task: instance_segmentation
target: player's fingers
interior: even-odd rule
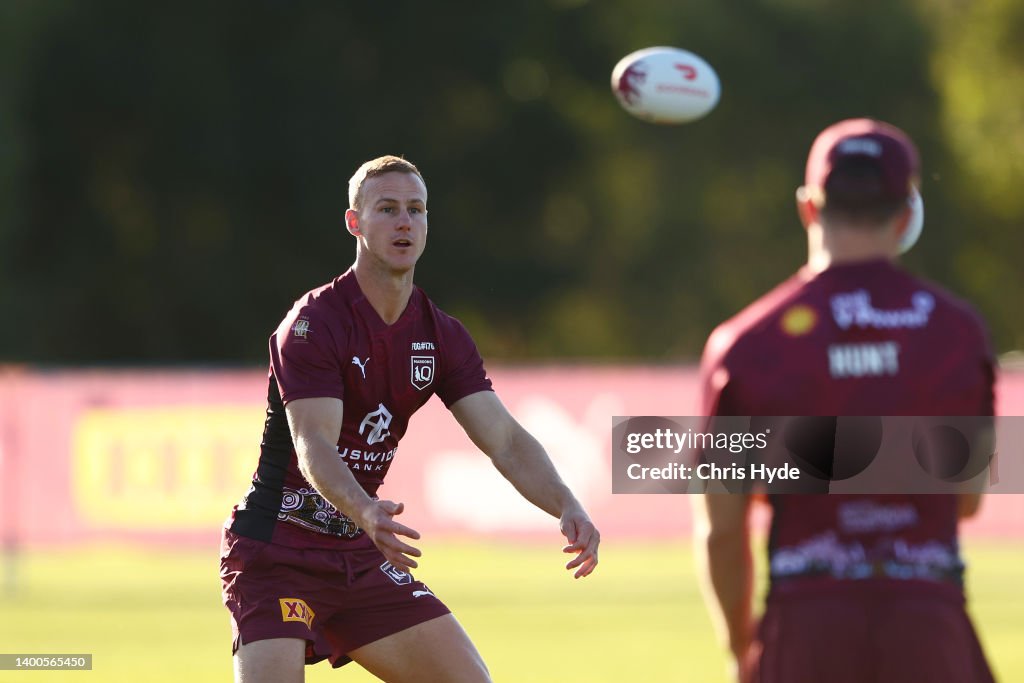
[[[396,502],[388,500],[379,500],[377,503],[380,508],[389,515],[393,516],[401,513],[404,509],[404,504],[400,502]]]
[[[597,563],[596,558],[591,557],[586,559],[580,557],[566,565],[566,569],[571,571],[571,570],[575,569],[574,578],[580,578],[589,575],[596,566]]]
[[[387,553],[383,553],[385,557],[394,567],[407,572],[418,567],[418,563],[408,556],[398,552],[389,552]]]
[[[394,535],[384,534],[373,539],[375,545],[388,562],[400,570],[407,571],[419,565],[411,556],[417,557],[423,554],[418,549],[401,542]]]
[[[417,548],[401,541],[397,537],[392,535],[385,544],[390,551],[414,557],[418,557],[422,556],[422,552]]]
[[[377,547],[389,562],[396,567],[405,571],[417,567],[418,563],[412,558],[422,556],[421,550],[400,541],[395,536],[390,536],[377,543]]]
[[[575,573],[574,578],[579,579],[587,576],[594,571],[598,563],[597,554],[595,550],[594,554],[584,561],[580,567]]]
[[[422,537],[419,532],[409,527],[389,519],[387,522],[381,524],[381,529],[387,532],[395,535],[399,535],[418,540]]]
[[[581,525],[576,540],[564,549],[565,552],[577,552],[585,550],[593,545],[595,546],[599,541],[599,534],[596,528],[588,521]]]
[[[598,561],[598,549],[600,536],[595,528],[589,537],[585,547],[581,549],[576,549],[569,546],[565,550],[577,552],[577,556],[566,565],[567,570],[578,568],[574,578],[579,578],[589,575],[597,565]]]
[[[597,552],[596,548],[589,550],[580,552],[571,560],[566,565],[566,569],[571,569],[580,566],[589,561],[592,561],[596,563]]]

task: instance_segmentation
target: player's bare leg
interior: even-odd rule
[[[485,664],[468,636],[454,617],[448,614],[414,626],[347,653],[349,657],[375,675],[388,683],[490,683],[491,679]]]
[[[293,638],[277,638],[250,642],[239,647],[234,658],[235,683],[302,683],[304,679],[305,651],[306,644],[304,640]]]

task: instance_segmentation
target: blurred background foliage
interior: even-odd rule
[[[41,363],[264,363],[267,337],[295,298],[349,267],[355,247],[342,227],[348,177],[364,159],[387,153],[403,154],[421,167],[430,188],[431,234],[416,279],[441,307],[463,319],[488,357],[507,360],[598,359],[638,362],[695,361],[708,331],[800,265],[806,250],[792,200],[809,146],[818,130],[840,118],[871,115],[898,124],[918,141],[923,156],[927,230],[906,264],[974,301],[989,320],[998,351],[1024,347],[1024,4],[1014,0],[779,0],[702,2],[545,0],[497,3],[397,1],[387,3],[269,0],[141,3],[128,0],[3,0],[0,17],[0,360]],[[609,73],[621,55],[652,44],[685,47],[707,58],[723,79],[723,100],[711,116],[686,126],[658,127],[630,118],[609,93]]]

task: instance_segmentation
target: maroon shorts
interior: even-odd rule
[[[325,549],[300,549],[268,543],[237,535],[225,528],[222,539],[220,572],[223,600],[232,615],[233,653],[242,644],[270,638],[298,638],[307,640],[306,663],[312,664],[328,658],[336,668],[351,661],[345,654],[357,648],[426,621],[449,613],[448,608],[421,582],[390,565],[365,534],[343,550]]]
[[[752,661],[751,681],[758,683],[826,682],[831,683],[882,683],[916,681],[935,683],[993,683],[993,677],[961,600],[886,591],[882,594],[790,596],[768,602],[759,630],[759,641],[752,650],[761,654]]]

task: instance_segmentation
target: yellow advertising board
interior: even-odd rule
[[[260,406],[189,405],[146,408],[89,409],[81,414],[73,431],[71,452],[72,488],[76,508],[86,522],[97,527],[128,529],[210,529],[227,517],[232,505],[242,497],[257,465],[264,412]]]

